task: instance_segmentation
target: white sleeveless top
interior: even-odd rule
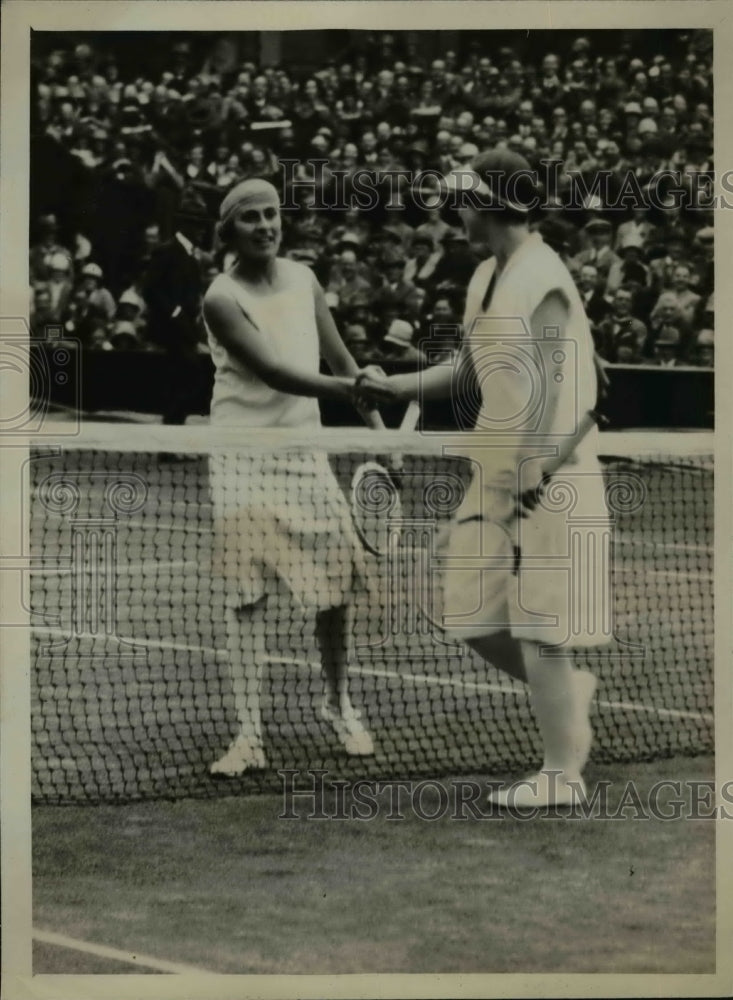
[[[495,257],[482,262],[475,271],[468,288],[464,318],[467,345],[482,391],[476,430],[490,435],[504,430],[509,441],[512,431],[520,432],[523,421],[533,409],[543,405],[541,383],[532,364],[533,354],[530,327],[531,317],[544,298],[554,290],[561,290],[570,306],[567,328],[553,358],[561,368],[557,406],[551,430],[552,435],[571,435],[582,415],[597,405],[597,383],[593,355],[593,342],[583,305],[570,273],[556,253],[536,233],[530,235],[510,258],[504,270],[498,277],[487,310],[481,306],[496,267]],[[499,480],[514,473],[514,451],[510,446],[482,454],[481,465]],[[597,454],[597,431],[593,430],[577,448],[573,464],[594,459]]]
[[[217,275],[209,289],[226,294],[236,302],[259,330],[266,334],[279,358],[308,373],[317,374],[319,370],[320,356],[312,273],[306,266],[288,259],[277,258],[277,267],[285,281],[282,289],[263,296],[251,293],[228,273]],[[207,336],[215,371],[211,408],[211,423],[217,425],[234,425],[254,427],[287,427],[314,428],[322,426],[317,398],[298,396],[273,389],[227,350],[206,325]]]

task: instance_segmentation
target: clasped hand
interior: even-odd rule
[[[398,396],[390,376],[387,376],[383,369],[376,365],[369,365],[361,370],[356,379],[352,390],[355,402],[360,405],[374,405],[378,403],[392,403],[398,401]]]

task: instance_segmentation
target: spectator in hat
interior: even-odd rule
[[[702,330],[696,335],[694,358],[694,363],[702,367],[714,368],[714,332],[712,328],[707,328]]]
[[[172,239],[162,244],[154,251],[145,277],[143,294],[148,310],[148,335],[151,341],[167,353],[171,366],[170,389],[167,400],[163,400],[163,422],[167,424],[183,424],[188,414],[201,411],[203,387],[197,384],[198,362],[198,345],[203,337],[200,319],[202,280],[198,259],[209,232],[210,224],[205,203],[194,190],[185,191],[178,212],[176,231]]]
[[[46,283],[41,282],[36,284],[33,288],[30,317],[31,336],[36,339],[46,339],[48,332],[48,327],[58,326],[58,321],[52,303],[50,291]]]
[[[612,224],[606,220],[601,218],[589,221],[584,228],[588,243],[586,249],[580,251],[571,261],[571,270],[578,271],[585,264],[593,264],[604,281],[607,281],[609,272],[613,265],[620,263],[620,259],[614,252],[612,248]]]
[[[118,301],[116,319],[134,324],[139,336],[145,332],[147,307],[143,298],[134,286],[130,286],[122,292]]]
[[[418,229],[413,238],[408,258],[405,264],[403,275],[404,281],[423,287],[430,282],[434,274],[437,264],[441,257],[441,252],[435,248],[434,242],[430,234]]]
[[[414,287],[405,298],[402,310],[402,317],[412,324],[414,336],[416,342],[428,335],[428,329],[426,325],[426,309],[427,293],[425,289],[420,287]]]
[[[592,264],[585,264],[580,269],[576,278],[576,282],[586,314],[591,325],[592,330],[608,316],[611,310],[611,303],[605,294],[605,285],[599,277],[597,268]]]
[[[58,241],[59,226],[56,215],[49,213],[40,217],[37,227],[38,236],[37,240],[31,247],[29,257],[29,270],[31,281],[39,282],[49,280],[51,273],[51,259],[57,255],[66,256],[69,262],[69,276],[73,278],[72,252]]]
[[[404,319],[396,318],[391,322],[385,335],[380,345],[380,354],[383,359],[407,362],[423,363],[427,360],[423,352],[412,343],[414,332],[412,324]]]
[[[369,336],[366,326],[360,323],[346,321],[343,325],[343,340],[352,356],[360,367],[364,367],[375,362],[379,356]]]
[[[463,230],[453,229],[449,227],[442,239],[443,253],[435,268],[432,284],[433,288],[436,292],[450,293],[454,291],[462,291],[466,288],[475,269],[478,258],[469,245]]]
[[[425,338],[429,340],[430,346],[430,352],[429,359],[431,364],[455,357],[461,345],[462,336],[461,317],[461,311],[452,297],[446,295],[437,297],[425,310],[425,320],[423,324]]]
[[[617,247],[616,253],[620,260],[614,263],[609,270],[606,285],[607,294],[612,294],[623,284],[633,283],[643,288],[649,284],[649,271],[642,261],[644,242],[638,234],[629,232]]]
[[[48,274],[47,287],[50,298],[51,313],[56,322],[62,322],[66,319],[67,311],[73,288],[73,283],[71,277],[71,262],[68,252],[56,252],[48,259]]]
[[[632,236],[640,240],[643,247],[650,238],[654,228],[648,218],[647,208],[642,205],[632,209],[632,214],[631,218],[621,223],[616,231],[615,248],[616,250]]]
[[[646,356],[651,357],[653,344],[663,334],[667,334],[675,339],[678,344],[687,347],[691,343],[692,333],[690,327],[686,329],[674,302],[672,298],[662,295],[649,318],[649,335],[644,352]]]
[[[114,350],[114,346],[110,341],[105,326],[97,326],[92,331],[87,341],[87,346],[90,350],[97,351],[110,351]]]
[[[642,354],[647,337],[647,327],[632,315],[633,290],[627,286],[620,286],[613,295],[610,314],[596,325],[593,332],[597,352],[606,361],[616,364],[619,360],[619,346],[623,344],[623,355],[627,361],[631,360],[635,363],[641,360]]]
[[[133,350],[140,349],[142,345],[140,339],[138,331],[134,323],[127,320],[119,319],[113,324],[109,337],[109,342],[113,349],[118,350]]]
[[[354,249],[345,248],[341,253],[337,262],[337,266],[333,271],[326,290],[330,294],[336,297],[338,304],[337,308],[341,310],[348,309],[358,297],[362,297],[371,294],[372,290],[369,282],[358,273],[358,258]]]
[[[401,253],[393,249],[385,252],[380,262],[380,269],[382,276],[382,285],[377,292],[376,299],[377,308],[383,309],[392,306],[402,309],[406,299],[415,288],[414,283],[404,280],[404,258]]]
[[[697,307],[701,297],[690,288],[691,280],[690,268],[684,263],[680,263],[673,269],[671,287],[663,291],[652,311],[651,317],[652,323],[669,303],[674,309],[675,320],[684,332],[690,332],[693,326]]]
[[[85,293],[90,304],[98,309],[108,322],[114,317],[116,310],[115,300],[109,290],[102,285],[103,277],[103,272],[100,266],[93,261],[84,265],[81,270],[81,286]]]
[[[659,242],[652,242],[647,247],[646,253],[651,277],[652,285],[659,295],[662,290],[671,288],[674,271],[678,263],[683,262],[686,246],[685,240],[679,235],[672,233],[667,235],[659,233]]]
[[[660,320],[656,325],[651,342],[649,360],[651,364],[666,368],[681,366],[681,335],[678,327],[672,322],[667,323]]]
[[[714,287],[714,230],[712,226],[705,226],[698,231],[693,242],[693,251],[691,259],[694,264],[697,280],[694,288],[705,298],[713,293]]]

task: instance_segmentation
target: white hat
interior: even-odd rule
[[[479,151],[478,146],[473,143],[467,142],[460,147],[458,151],[458,157],[461,159],[469,159],[478,155]]]
[[[653,118],[648,117],[640,120],[637,130],[639,134],[656,134],[659,128]]]
[[[409,322],[399,319],[393,320],[383,341],[400,346],[406,346],[411,345],[413,334],[413,328]]]
[[[62,270],[66,271],[70,270],[70,262],[69,258],[66,254],[57,252],[51,255],[49,262],[49,266],[51,270]]]
[[[100,279],[104,276],[101,267],[94,263],[88,263],[81,269],[81,274],[84,276],[91,276]]]
[[[144,300],[131,288],[124,291],[119,298],[119,305],[128,304],[136,306],[137,309],[142,309],[144,305]]]

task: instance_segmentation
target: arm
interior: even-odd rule
[[[530,461],[530,477],[521,476],[518,481],[524,480],[518,488],[523,491],[517,500],[517,512],[520,517],[526,517],[537,505],[544,483],[541,470],[546,460],[538,463],[537,446],[546,443],[546,436],[553,426],[559,398],[559,388],[555,378],[563,368],[551,358],[558,341],[554,338],[547,338],[544,331],[548,328],[557,328],[560,338],[564,337],[569,316],[569,305],[563,292],[557,289],[548,293],[535,310],[530,321],[531,334],[540,354],[545,378],[543,384],[544,404],[538,428],[526,430],[520,441],[516,454],[518,467],[525,461]],[[537,474],[534,482],[526,482],[527,478],[531,479]]]
[[[363,372],[357,382],[362,398],[387,402],[409,402],[417,399],[419,402],[449,398],[458,371],[462,363],[469,363],[465,346],[454,364],[439,364],[429,368],[416,371],[398,374],[378,379]]]
[[[344,400],[351,400],[354,378],[327,376],[303,371],[278,357],[268,339],[233,300],[220,293],[208,294],[204,302],[204,315],[207,325],[213,334],[232,355],[273,389],[296,395]]]
[[[341,338],[328,305],[322,288],[314,275],[313,280],[316,320],[321,354],[335,376],[349,376],[355,379],[361,370]],[[378,410],[362,403],[354,402],[358,412],[367,425],[373,429],[384,429],[384,424]]]
[[[565,336],[569,314],[569,304],[564,294],[559,290],[553,290],[546,296],[535,310],[531,318],[530,325],[532,337],[538,348],[546,376],[543,386],[543,392],[545,399],[539,427],[530,433],[530,438],[536,435],[542,436],[550,431],[553,425],[559,398],[559,388],[554,376],[562,373],[562,367],[554,361],[552,356],[557,346],[556,339],[545,337],[545,330],[551,327],[558,330],[560,340]]]

